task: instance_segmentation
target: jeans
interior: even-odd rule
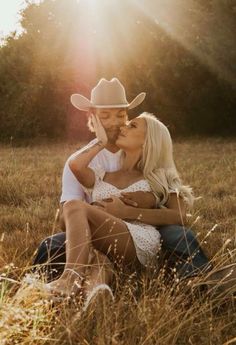
[[[169,225],[158,228],[161,235],[162,246],[162,250],[169,267],[175,268],[177,276],[180,278],[192,277],[207,271],[212,268],[207,257],[204,253],[193,231],[178,225]],[[65,247],[65,242],[66,236],[65,232],[61,232],[47,238],[42,241],[39,247],[33,263],[36,269],[45,274],[48,281],[54,280],[62,274],[66,260]]]
[[[208,271],[214,268],[205,254],[198,241],[195,234],[192,230],[179,225],[168,225],[158,228],[161,235],[162,248],[170,266],[176,269],[176,273],[179,278],[183,278],[192,277]]]

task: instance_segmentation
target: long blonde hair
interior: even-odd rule
[[[170,192],[174,192],[183,197],[189,206],[192,206],[194,199],[191,188],[183,185],[176,168],[173,157],[173,151],[172,140],[168,128],[152,114],[145,112],[137,117],[145,119],[147,127],[147,131],[141,158],[138,164],[139,169],[143,172],[144,178],[148,180],[151,187],[156,196],[159,201],[160,206],[166,205]]]

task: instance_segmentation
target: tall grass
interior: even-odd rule
[[[32,258],[41,240],[55,230],[54,220],[60,194],[62,169],[66,158],[77,148],[67,145],[50,144],[33,147],[15,148],[9,145],[0,147],[0,269],[1,273],[0,290],[0,345],[27,344],[146,344],[188,344],[192,345],[205,344],[236,344],[236,315],[233,297],[225,300],[207,294],[201,295],[193,287],[204,279],[200,277],[191,282],[179,283],[177,279],[166,281],[165,269],[158,272],[144,272],[139,275],[134,274],[123,279],[118,273],[116,277],[116,291],[115,302],[108,308],[99,310],[95,318],[79,312],[79,307],[74,300],[69,305],[65,303],[54,305],[45,297],[41,284],[29,286],[23,279],[32,264]],[[235,249],[236,237],[235,226],[236,202],[235,163],[236,142],[232,140],[214,139],[188,140],[175,144],[175,155],[178,168],[185,183],[190,184],[194,189],[196,196],[201,196],[188,218],[188,225],[195,230],[204,249],[216,267],[236,261]]]

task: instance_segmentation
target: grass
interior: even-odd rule
[[[176,344],[202,345],[229,344],[236,344],[236,312],[232,298],[222,305],[222,300],[192,295],[187,284],[179,284],[174,280],[170,283],[165,282],[165,270],[155,274],[142,274],[137,278],[135,274],[124,281],[117,274],[117,289],[115,303],[109,308],[100,311],[95,319],[88,316],[75,317],[78,307],[75,303],[69,306],[63,305],[53,307],[47,300],[40,289],[34,289],[23,282],[22,278],[30,267],[35,250],[42,239],[48,235],[59,230],[55,225],[55,218],[61,187],[61,175],[65,160],[77,147],[64,144],[50,144],[27,147],[0,146],[1,163],[0,168],[0,269],[2,278],[0,284],[0,345],[24,344],[122,344],[159,344],[163,345]],[[175,143],[174,147],[177,166],[185,183],[192,185],[196,196],[202,196],[196,202],[188,221],[198,236],[206,252],[216,267],[236,261],[235,249],[236,239],[235,225],[236,203],[235,163],[236,141],[220,139],[194,139]]]

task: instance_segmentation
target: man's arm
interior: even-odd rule
[[[172,193],[174,194],[170,194],[168,201],[165,206],[167,208],[155,209],[150,209],[138,208],[130,206],[125,205],[119,198],[113,197],[105,201],[99,202],[105,211],[115,216],[124,220],[138,220],[144,223],[156,226],[161,225],[179,224],[182,225],[185,223],[186,217],[186,205],[184,201],[181,197],[177,197],[177,194]]]
[[[147,209],[151,209],[156,208],[156,199],[155,195],[151,192],[141,191],[137,191],[135,192],[131,192],[121,193],[122,196],[120,198],[126,205],[135,207]]]

